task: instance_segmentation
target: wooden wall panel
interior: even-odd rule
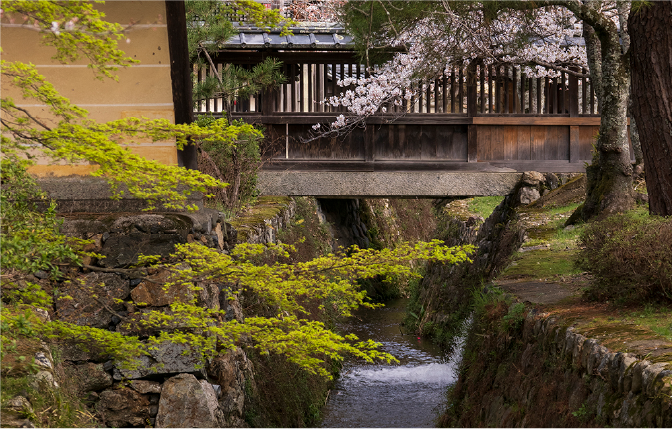
[[[579,129],[580,151],[580,158],[583,160],[591,160],[592,158],[593,147],[596,143],[596,138],[599,131],[600,126],[580,126]]]
[[[531,160],[544,160],[544,150],[546,139],[546,127],[542,126],[531,126]]]
[[[492,127],[488,126],[479,126],[477,136],[477,159],[480,161],[484,161],[491,160],[491,143]]]
[[[436,127],[428,126],[421,126],[421,154],[420,158],[424,160],[432,160],[437,158],[437,146],[436,131]]]
[[[531,126],[521,126],[517,128],[518,135],[517,154],[517,160],[531,160]]]
[[[566,126],[558,126],[556,129],[556,139],[558,146],[557,158],[554,158],[554,160],[570,160],[570,127]]]
[[[517,147],[518,145],[518,131],[516,126],[503,126],[500,131],[503,136],[503,160],[513,160],[517,159],[518,153]],[[511,109],[513,106],[512,101],[513,97],[509,95],[509,102]]]
[[[505,137],[501,126],[493,126],[491,137],[491,154],[489,159],[494,160],[500,159],[504,159],[504,147]]]
[[[467,161],[467,126],[443,126],[441,127],[437,127],[437,133],[436,138],[438,147],[437,148],[437,159],[442,160]]]
[[[331,139],[324,138],[308,143],[301,142],[298,136],[307,136],[310,127],[306,125],[289,125],[289,159],[354,159],[356,160],[364,158],[364,137],[362,129],[356,129],[345,138]]]

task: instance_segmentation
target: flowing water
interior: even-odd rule
[[[402,299],[386,303],[384,308],[372,310],[368,309],[360,310],[342,326],[343,331],[355,333],[360,339],[372,339],[382,344],[382,349],[399,359],[400,364],[370,364],[360,361],[346,362],[323,410],[323,427],[433,427],[438,412],[442,410],[447,386],[455,382],[455,361],[442,355],[439,349],[428,340],[423,340],[414,335],[403,335],[399,325],[403,319],[407,300]]]

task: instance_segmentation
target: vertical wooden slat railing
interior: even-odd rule
[[[417,81],[412,86],[413,93],[409,100],[403,99],[400,106],[390,103],[384,105],[388,113],[427,114],[480,116],[589,116],[598,114],[594,88],[589,77],[563,73],[555,77],[532,77],[518,67],[504,64],[487,65],[478,63],[473,70],[449,69],[439,77]],[[276,112],[302,114],[347,112],[343,106],[334,107],[323,101],[355,87],[354,83],[347,88],[340,87],[337,81],[350,77],[358,79],[369,75],[362,64],[345,60],[296,61],[284,62],[282,69],[288,80],[272,93],[272,104],[266,103],[265,98],[271,95],[262,93],[243,98],[238,96],[234,97],[233,111],[238,114],[257,113],[272,114]],[[223,99],[215,97],[198,102],[195,106],[196,113],[208,113],[221,114],[224,107]],[[215,71],[207,68],[196,72],[196,80],[203,81],[207,75],[213,75]],[[224,63],[220,61],[216,63],[216,70],[221,72]],[[241,64],[246,68],[251,68],[254,64]],[[475,110],[469,110],[469,106],[475,106]]]

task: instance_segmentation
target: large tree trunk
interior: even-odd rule
[[[592,165],[587,168],[587,197],[582,212],[582,217],[586,220],[596,216],[601,217],[625,211],[633,207],[632,174],[633,170],[631,162],[627,128],[627,108],[629,92],[629,65],[621,51],[618,32],[614,30],[595,32],[599,38],[601,53],[601,119],[597,148],[597,153]]]
[[[672,0],[651,2],[629,16],[629,26],[631,34],[631,58],[633,94],[633,113],[637,121],[646,170],[645,174],[649,200],[650,214],[672,215]]]

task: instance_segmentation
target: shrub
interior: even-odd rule
[[[245,133],[240,135],[238,140],[233,144],[225,140],[210,140],[200,143],[199,160],[199,170],[229,184],[225,189],[208,188],[208,192],[212,194],[215,205],[219,204],[230,210],[235,210],[257,196],[257,172],[261,166],[260,143],[262,139],[262,133]],[[206,127],[211,125],[217,120],[211,116],[199,116],[196,121],[198,125]],[[232,125],[241,125],[242,121],[234,121]]]
[[[588,225],[580,237],[582,248],[578,255],[577,266],[594,274],[594,281],[587,291],[587,295],[594,299],[612,299],[620,303],[648,300],[665,300],[672,301],[672,239],[672,218],[642,216],[637,211],[612,216],[602,221]]]

